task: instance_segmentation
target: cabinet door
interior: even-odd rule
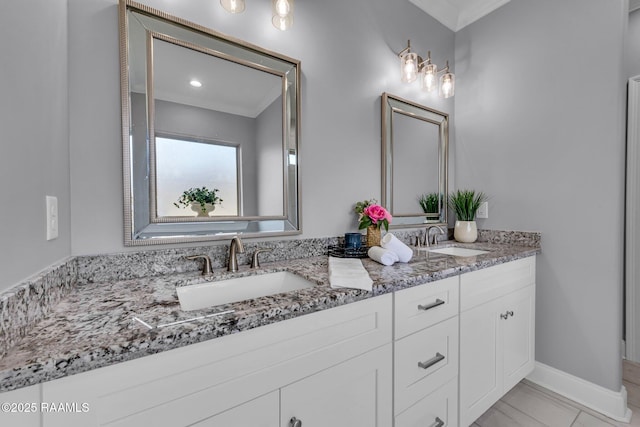
[[[41,397],[40,385],[29,386],[17,390],[0,393],[0,401],[2,405],[0,412],[0,426],[23,427],[40,427],[40,413],[42,409],[40,395]]]
[[[501,305],[499,300],[483,304],[460,314],[460,371],[459,375],[460,385],[459,389],[460,397],[460,426],[467,426],[471,424],[502,396],[502,368],[503,364],[500,343],[502,339],[501,334],[501,320],[499,313]]]
[[[231,426],[271,427],[277,426],[279,418],[279,391],[275,391],[243,404],[235,407],[222,413],[192,425],[192,427],[208,427]]]
[[[281,427],[292,427],[291,419],[295,418],[301,421],[304,427],[351,427],[356,426],[387,427],[393,424],[391,402],[392,402],[391,343],[325,370],[281,389]]]
[[[508,315],[507,319],[501,322],[503,330],[504,373],[503,394],[514,386],[534,369],[535,359],[534,349],[535,335],[535,286],[530,286],[522,290],[508,295],[504,299],[503,307]]]

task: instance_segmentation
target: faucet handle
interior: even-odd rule
[[[259,268],[260,266],[259,258],[259,254],[265,252],[270,252],[273,250],[271,249],[257,249],[253,254],[251,263],[250,268]]]
[[[192,256],[188,256],[184,258],[191,260],[200,259],[200,258],[204,260],[203,264],[202,275],[212,275],[213,273],[211,260],[208,255],[196,255]]]

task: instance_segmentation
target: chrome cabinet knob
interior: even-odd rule
[[[302,421],[296,418],[297,417],[292,417],[290,421],[290,427],[302,427]]]

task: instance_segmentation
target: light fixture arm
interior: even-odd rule
[[[405,53],[410,53],[411,48],[410,44],[410,40],[408,40],[407,43],[407,47],[402,50],[398,53],[398,57],[402,57]]]
[[[420,60],[418,65],[419,69],[426,65],[430,65],[432,62],[431,57],[431,53],[429,50],[427,53],[427,57],[424,61]],[[419,58],[421,59],[420,56]]]

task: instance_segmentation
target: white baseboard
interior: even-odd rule
[[[622,386],[620,392],[616,392],[587,381],[567,373],[538,362],[536,362],[535,369],[526,379],[585,406],[606,416],[615,420],[628,423],[630,421],[632,413],[627,407],[627,393],[626,388]]]

